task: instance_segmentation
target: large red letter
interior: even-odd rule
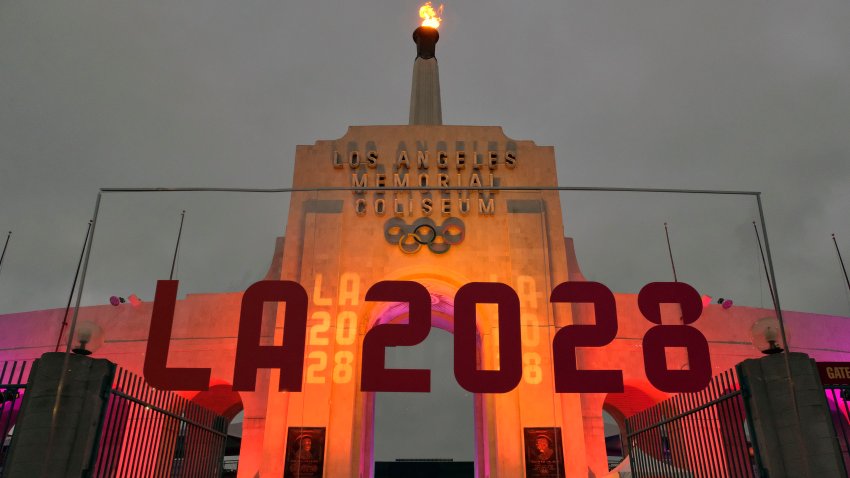
[[[617,333],[618,325],[615,299],[609,288],[598,282],[566,282],[556,286],[551,295],[551,302],[590,303],[594,304],[595,325],[571,325],[564,327],[556,333],[553,342],[555,389],[557,393],[599,393],[624,391],[623,375],[621,370],[577,370],[577,347],[602,347],[613,341]]]
[[[462,286],[455,296],[454,371],[456,379],[463,388],[474,393],[503,393],[513,390],[522,378],[521,330],[519,300],[514,290],[507,285],[500,283],[473,282]],[[493,303],[498,305],[499,349],[499,370],[478,370],[477,365],[476,303]]]
[[[256,282],[245,291],[242,302],[233,381],[233,391],[254,391],[256,382],[257,370],[261,368],[276,368],[280,370],[279,391],[301,391],[302,383],[308,301],[306,292],[298,283],[290,281],[267,281]],[[286,302],[283,330],[283,346],[269,346],[259,345],[261,335],[263,306],[265,302]]]
[[[175,280],[158,280],[156,289],[143,370],[145,379],[149,385],[161,390],[188,390],[199,391],[208,390],[211,372],[210,368],[168,368],[167,365],[177,292],[179,281]]]
[[[690,285],[679,282],[654,282],[643,287],[638,296],[638,307],[648,321],[658,324],[646,333],[643,340],[643,351],[647,378],[658,389],[667,392],[697,392],[703,390],[711,381],[711,370],[709,346],[705,337],[700,331],[686,325],[693,323],[701,316],[702,304],[700,296]],[[687,349],[689,370],[667,370],[665,347],[683,347]],[[662,325],[660,303],[677,303],[681,305],[682,325]]]
[[[385,369],[385,346],[411,346],[419,344],[428,336],[431,326],[430,308],[431,304],[429,292],[423,285],[410,281],[383,281],[375,284],[369,289],[365,297],[366,301],[405,302],[409,303],[408,324],[382,324],[374,326],[364,337],[362,355],[361,391],[401,392],[430,392],[430,370],[422,369]]]

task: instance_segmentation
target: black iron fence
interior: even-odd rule
[[[2,474],[11,442],[12,436],[23,399],[30,370],[26,361],[5,361],[0,364],[0,441],[0,474]]]
[[[837,440],[844,460],[845,467],[850,477],[850,385],[825,385],[825,389],[835,431]]]
[[[95,459],[94,477],[152,477],[209,478],[222,476],[224,451],[227,437],[227,419],[176,394],[155,389],[147,385],[142,378],[119,368],[116,373],[104,418],[101,436]]]
[[[747,414],[737,371],[732,369],[715,376],[709,385],[701,392],[680,394],[626,419],[627,439],[633,477],[706,478],[759,478],[758,450],[746,421]]]

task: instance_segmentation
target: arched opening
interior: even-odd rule
[[[472,462],[474,458],[474,429],[473,396],[457,384],[453,372],[453,337],[450,332],[434,328],[422,344],[408,348],[392,348],[387,351],[387,368],[426,368],[431,370],[431,393],[378,393],[375,398],[375,458],[375,462],[388,462],[400,459],[435,459]]]
[[[360,474],[364,477],[377,477],[375,463],[384,460],[410,459],[415,460],[431,459],[425,466],[441,470],[445,467],[464,470],[464,476],[488,476],[488,456],[483,399],[481,395],[469,393],[458,385],[454,375],[453,363],[454,353],[454,313],[451,298],[456,290],[448,284],[430,279],[414,279],[426,285],[431,293],[432,314],[432,328],[427,339],[416,346],[387,349],[386,366],[390,368],[423,368],[431,370],[431,394],[393,393],[364,393],[362,402],[363,410],[361,460]],[[376,324],[406,322],[407,308],[396,304],[373,311],[367,330]],[[393,415],[403,417],[403,421],[390,419]],[[479,345],[478,360],[480,364],[482,352]],[[447,460],[437,465],[433,459]],[[430,476],[449,476],[439,472]]]
[[[223,470],[222,477],[234,477],[237,475],[241,446],[244,415],[244,410],[242,410],[233,417],[228,425],[227,432],[228,436],[226,442],[223,463]]]
[[[222,477],[237,477],[242,435],[242,427],[244,416],[244,406],[240,394],[232,389],[231,384],[213,380],[209,390],[200,392],[191,397],[191,401],[223,417],[228,420],[227,433],[224,450]]]
[[[644,384],[628,381],[624,385],[624,391],[620,393],[610,393],[605,397],[602,407],[602,415],[604,442],[609,471],[613,473],[631,473],[631,457],[635,454],[642,456],[646,454],[647,450],[631,450],[626,432],[626,418],[646,409],[667,398],[666,394],[659,392]],[[662,434],[666,436],[666,431],[662,430]]]
[[[604,406],[602,411],[603,421],[603,427],[605,440],[606,454],[608,462],[608,470],[611,471],[618,467],[626,457],[626,452],[625,445],[626,441],[624,421],[621,413],[617,410],[610,406]]]

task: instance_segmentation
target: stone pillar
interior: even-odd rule
[[[104,411],[106,407],[116,366],[106,359],[96,359],[71,354],[66,368],[64,363],[65,353],[47,353],[34,363],[16,426],[4,478],[30,478],[38,476],[65,477],[91,476],[93,464],[92,457],[100,435]],[[55,422],[53,413],[59,382],[63,375],[65,380],[58,405]]]
[[[758,359],[748,359],[738,366],[752,428],[762,464],[770,478],[787,478],[808,477],[814,478],[847,477],[825,394],[814,360],[802,353],[790,353],[789,357],[792,380],[788,380],[784,354],[771,355]],[[796,398],[796,410],[792,397]],[[799,422],[796,417],[799,410]]]

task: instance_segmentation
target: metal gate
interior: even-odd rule
[[[758,456],[758,449],[748,424],[746,407],[737,371],[732,369],[713,377],[708,387],[700,392],[680,394],[626,419],[627,440],[631,459],[631,469],[634,477],[704,478],[761,478]]]
[[[104,419],[100,441],[94,459],[94,477],[163,477],[210,478],[222,476],[224,451],[227,437],[227,419],[174,393],[155,389],[147,385],[143,379],[118,367],[113,383]]]
[[[143,379],[117,366],[109,393],[109,399],[103,411],[99,437],[90,457],[91,466],[85,476],[101,478],[177,478],[217,478],[222,476],[228,420],[172,392],[157,390],[147,385]],[[0,456],[0,476],[2,474],[8,453],[15,438],[14,429],[27,387],[29,372],[28,362],[1,362],[0,367],[0,430],[3,440]]]
[[[27,381],[29,374],[28,363],[24,361],[5,361],[0,364],[0,441],[0,475],[2,475],[19,411],[22,403]]]
[[[826,385],[825,388],[828,402],[837,440],[839,445],[846,469],[850,474],[850,431],[850,385]]]

